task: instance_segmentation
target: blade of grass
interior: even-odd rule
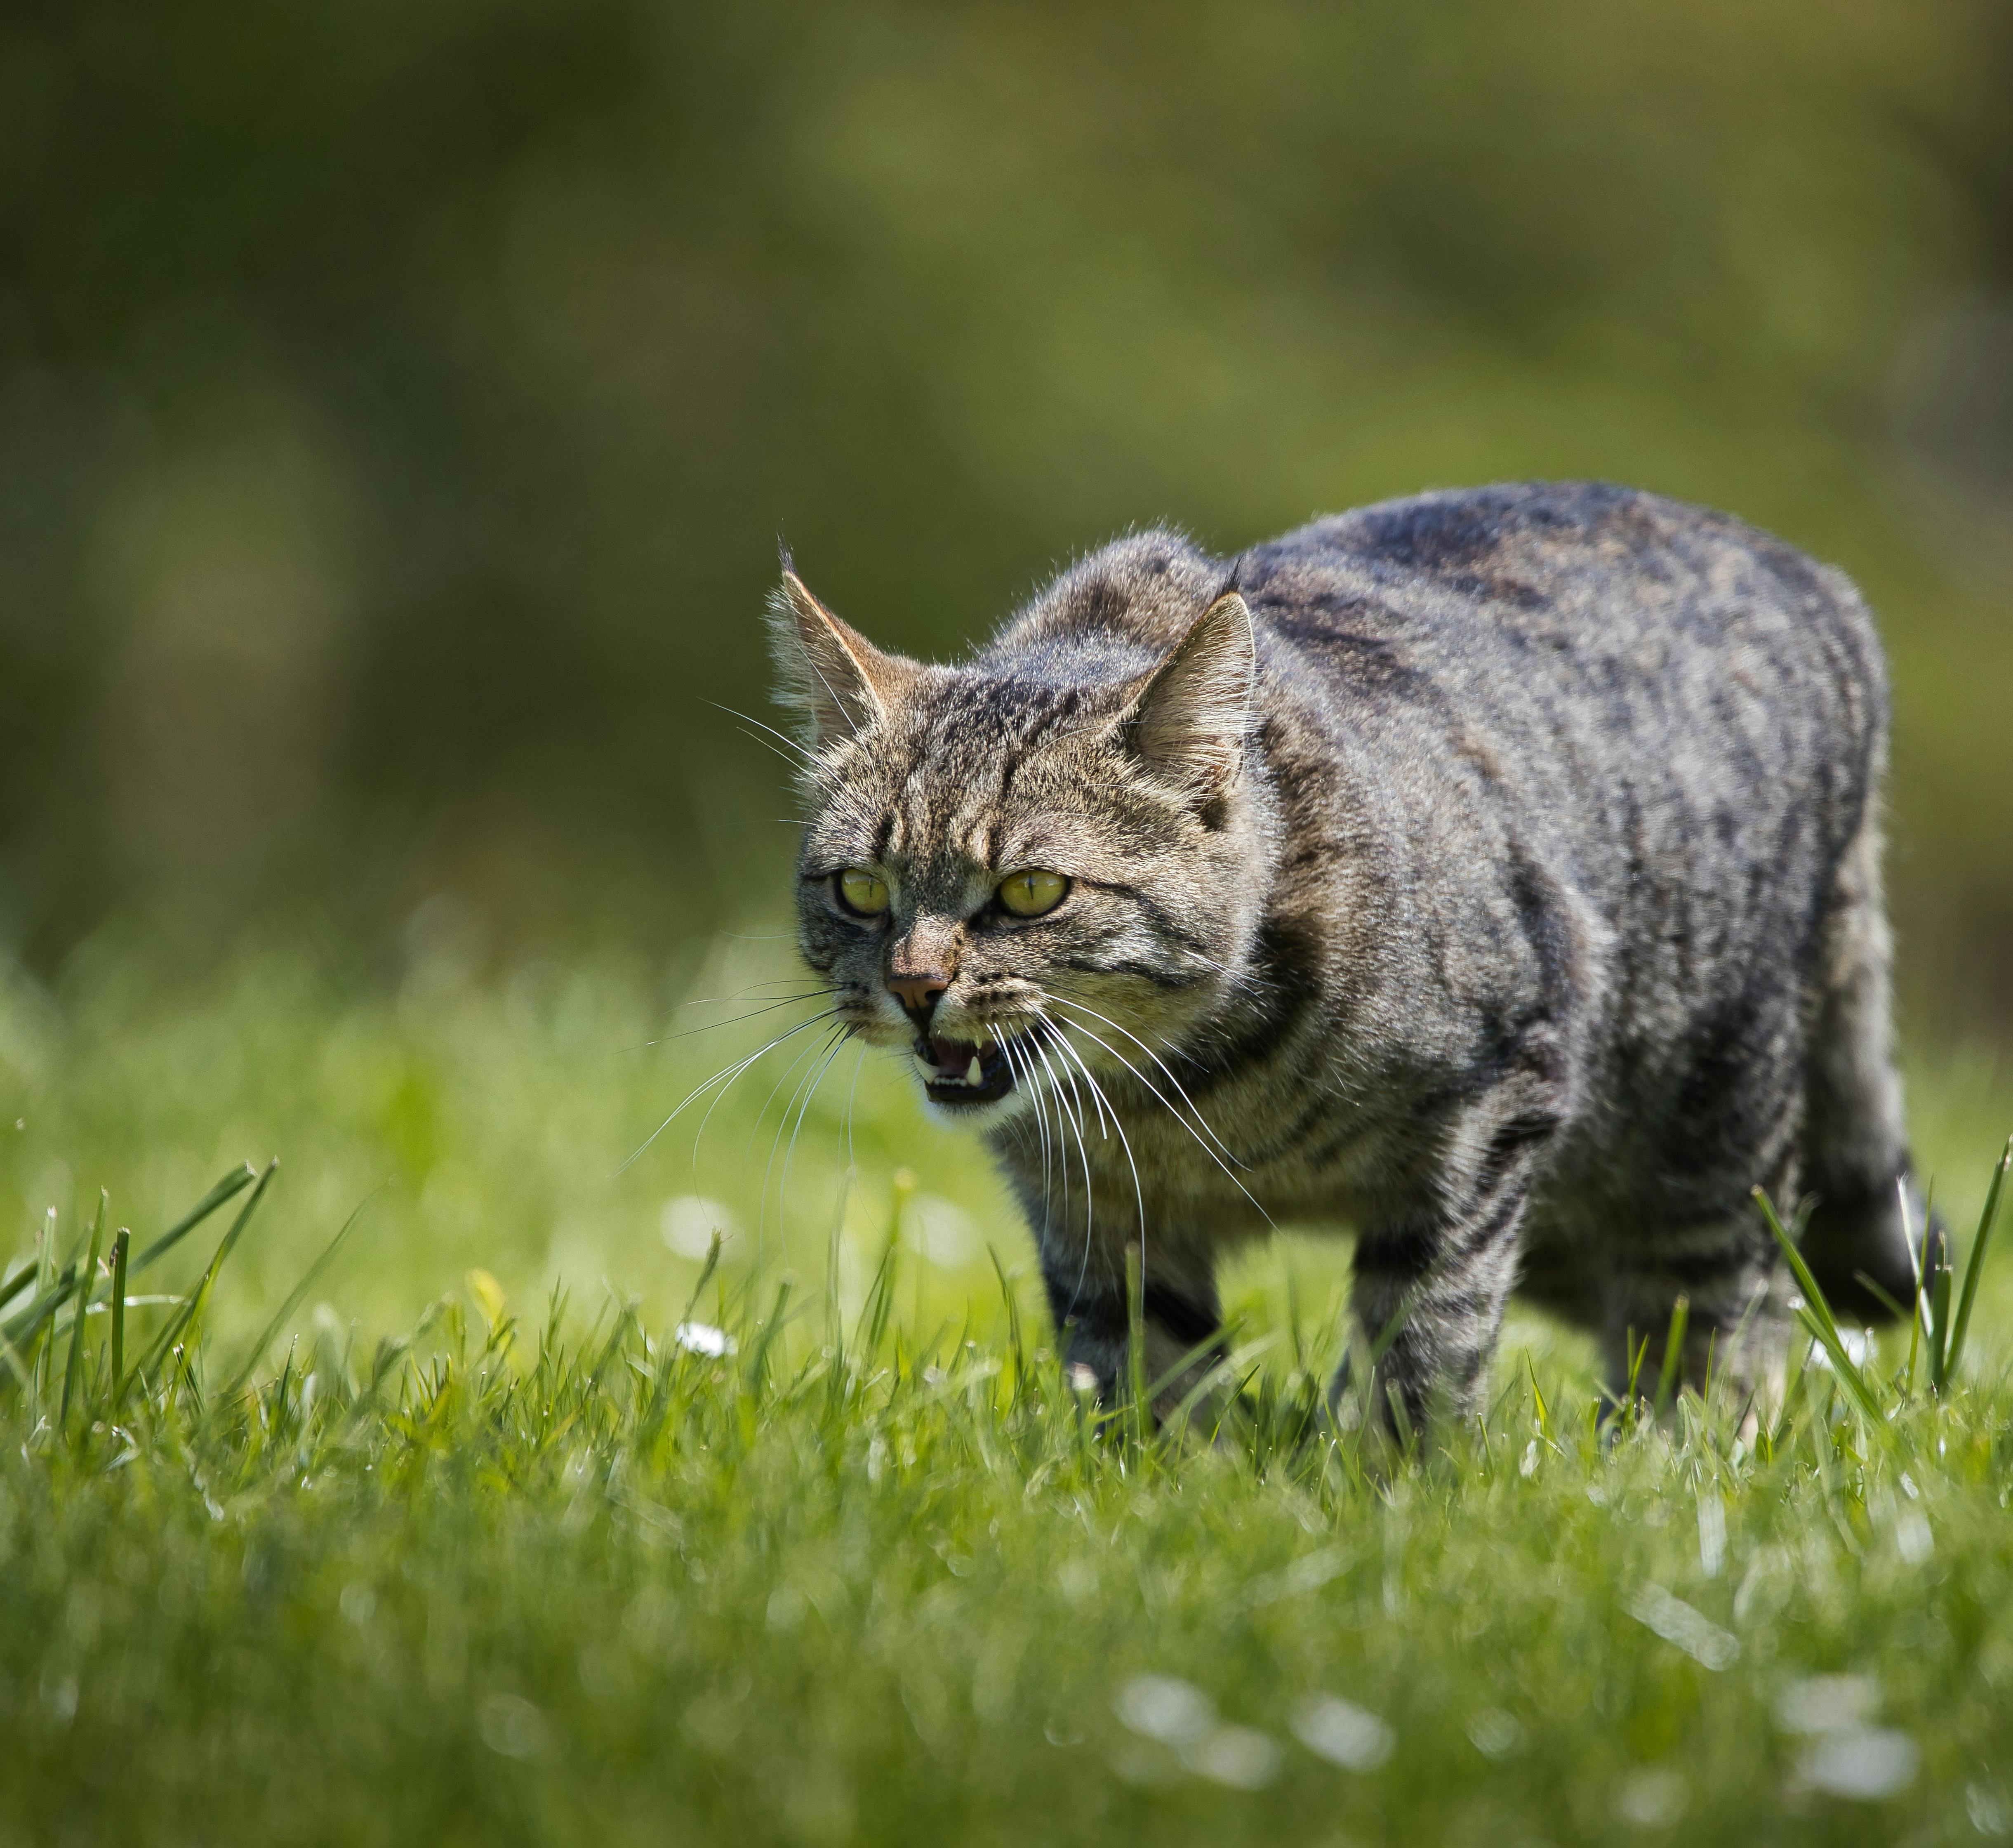
[[[1625,1334],[1625,1342],[1629,1360],[1626,1402],[1632,1413],[1639,1408],[1639,1382],[1641,1373],[1647,1359],[1648,1338],[1647,1333],[1638,1345],[1632,1328]]]
[[[1804,1297],[1805,1305],[1797,1315],[1829,1358],[1833,1373],[1870,1420],[1882,1422],[1882,1409],[1862,1373],[1846,1349],[1829,1303],[1803,1258],[1793,1236],[1783,1226],[1765,1189],[1757,1185],[1751,1191],[1775,1239],[1784,1253]],[[1800,1225],[1808,1214],[1798,1214]]]
[[[13,1346],[25,1352],[39,1333],[44,1323],[51,1320],[70,1295],[75,1283],[75,1266],[72,1264],[55,1274],[49,1284],[0,1331]]]
[[[1965,1280],[1951,1334],[1947,1367],[1954,1373],[1965,1346],[1984,1256],[1995,1227],[1999,1212],[2004,1184],[2010,1166],[2013,1166],[2013,1137],[2009,1137],[2000,1159],[1994,1169],[1977,1232],[1967,1262]]]
[[[758,1325],[758,1330],[747,1359],[744,1377],[750,1392],[759,1394],[765,1373],[769,1352],[784,1323],[793,1280],[787,1276],[780,1280],[768,1320]]]
[[[259,1177],[249,1162],[222,1179],[180,1220],[153,1241],[131,1262],[131,1270],[136,1274],[145,1270],[217,1209]]]
[[[1928,1255],[1926,1237],[1918,1244],[1910,1226],[1907,1180],[1902,1176],[1896,1181],[1904,1238],[1910,1251],[1913,1268],[1914,1288],[1909,1320],[1911,1336],[1904,1396],[1912,1397],[1928,1305],[1924,1287]]]
[[[279,1164],[276,1158],[257,1178],[256,1186],[223,1238],[198,1285],[163,1327],[136,1370],[142,1374],[150,1374],[202,1310],[218,1273],[261,1202]],[[160,1248],[161,1241],[156,1240],[154,1249]]]
[[[1525,1356],[1532,1393],[1535,1410],[1540,1434],[1549,1445],[1553,1442],[1549,1410],[1538,1382],[1530,1352],[1527,1348]]]
[[[723,1245],[721,1235],[717,1229],[710,1235],[708,1249],[699,1276],[679,1321],[681,1326],[689,1323],[693,1320],[698,1302],[719,1265]]]
[[[0,1307],[3,1307],[30,1284],[37,1274],[39,1262],[38,1259],[31,1259],[0,1285]]]
[[[999,1285],[1007,1322],[1008,1352],[1014,1370],[1013,1402],[1017,1406],[1028,1385],[1028,1370],[1019,1303],[996,1248],[989,1241],[987,1252]]]
[[[1128,1393],[1128,1434],[1133,1454],[1138,1455],[1146,1439],[1149,1394],[1143,1305],[1143,1274],[1140,1249],[1136,1242],[1127,1245],[1125,1255],[1128,1325],[1127,1363]]]
[[[1655,1416],[1661,1416],[1669,1407],[1681,1365],[1682,1346],[1689,1320],[1689,1296],[1680,1294],[1674,1302],[1653,1409]]]
[[[100,1199],[89,1238],[88,1254],[84,1262],[83,1281],[72,1323],[71,1337],[66,1363],[58,1422],[59,1430],[67,1429],[67,1416],[81,1362],[88,1302],[98,1266],[109,1202],[109,1193],[101,1188]]]
[[[1947,1234],[1939,1230],[1935,1234],[1936,1256],[1931,1299],[1934,1333],[1931,1341],[1932,1387],[1940,1396],[1947,1384],[1952,1278]]]
[[[226,1402],[236,1398],[276,1335],[331,1264],[367,1209],[383,1188],[382,1184],[356,1205],[322,1252],[316,1258],[270,1320],[220,1396]]]
[[[113,1246],[111,1309],[111,1415],[116,1416],[123,1392],[124,1330],[130,1230],[122,1227],[116,1236]]]
[[[1877,1280],[1864,1270],[1854,1270],[1854,1279],[1864,1288],[1897,1321],[1908,1321],[1908,1312]]]

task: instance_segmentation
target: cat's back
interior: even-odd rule
[[[1237,580],[1263,627],[1360,697],[1441,703],[1468,694],[1473,710],[1521,704],[1643,736],[1645,726],[1741,732],[1762,707],[1862,753],[1873,748],[1885,718],[1886,681],[1879,643],[1864,603],[1843,575],[1732,516],[1604,482],[1529,482],[1423,494],[1325,518],[1253,550],[1237,561]]]

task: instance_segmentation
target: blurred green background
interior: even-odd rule
[[[632,0],[470,0],[259,9],[202,0],[22,0],[0,32],[0,944],[45,972],[109,915],[202,960],[259,919],[301,918],[370,967],[446,929],[481,969],[587,940],[660,953],[774,900],[787,845],[775,762],[710,702],[754,711],[764,696],[756,618],[781,535],[835,607],[890,643],[945,652],[980,632],[1063,558],[1133,523],[1171,518],[1224,549],[1369,498],[1511,476],[1602,475],[1732,508],[1854,571],[1882,611],[1898,684],[1893,880],[1918,1029],[1995,1035],[2013,1019],[2013,13],[1999,0],[1413,5],[656,5]]]

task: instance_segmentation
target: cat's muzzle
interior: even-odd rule
[[[931,1101],[952,1107],[989,1104],[1004,1098],[1014,1088],[1014,1073],[997,1041],[981,1043],[932,1037],[918,1040],[913,1053]]]

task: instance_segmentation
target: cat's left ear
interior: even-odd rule
[[[1236,783],[1250,719],[1256,675],[1255,640],[1250,613],[1240,594],[1232,590],[1214,601],[1130,703],[1120,722],[1130,747],[1150,772],[1206,802],[1225,794]]]
[[[884,722],[889,706],[917,671],[914,662],[882,651],[824,607],[785,562],[781,585],[771,598],[771,646],[778,671],[778,701],[803,714],[810,742],[815,744],[866,732]]]

